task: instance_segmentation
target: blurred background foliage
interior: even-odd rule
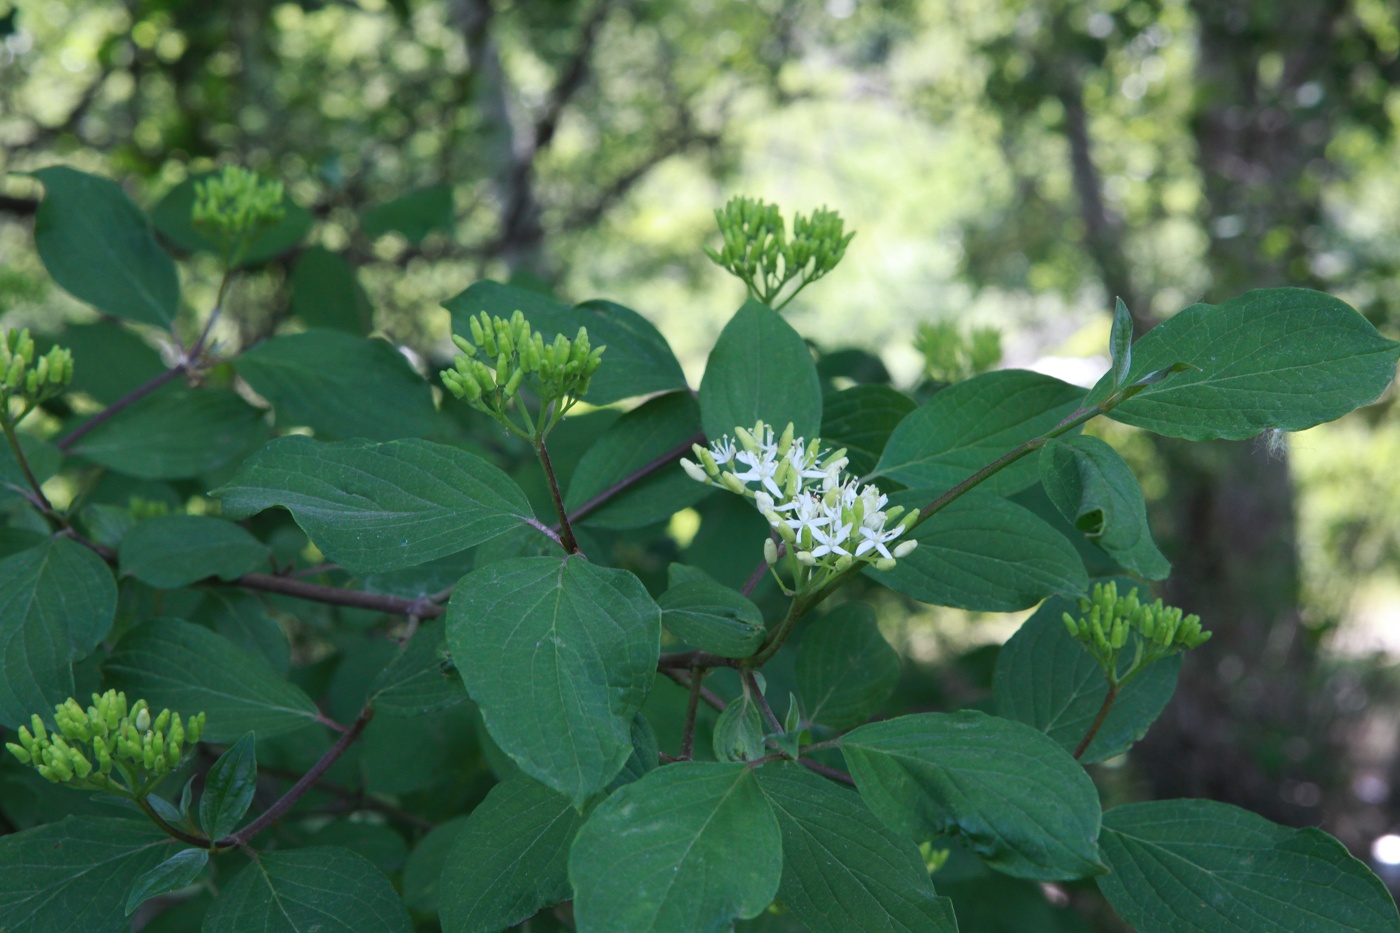
[[[338,327],[379,330],[422,361],[445,357],[448,317],[437,303],[482,276],[517,280],[578,300],[605,295],[656,321],[696,382],[707,350],[743,294],[698,248],[717,241],[711,212],[736,192],[762,197],[794,210],[835,207],[858,233],[840,270],[795,301],[789,315],[820,351],[857,347],[876,352],[898,386],[916,393],[1002,362],[1088,384],[1104,369],[1111,299],[1125,298],[1141,331],[1192,301],[1221,301],[1251,287],[1291,284],[1325,289],[1353,303],[1390,337],[1400,336],[1400,3],[1395,0],[456,0],[121,0],[0,0],[0,308],[7,324],[44,327],[91,313],[51,286],[33,250],[30,225],[41,189],[22,173],[58,162],[120,178],[177,250],[194,246],[173,222],[191,176],[232,161],[282,179],[301,208],[287,249],[274,244],[233,298],[217,338],[246,346],[322,306]],[[1159,541],[1177,569],[1164,592],[1218,633],[1186,667],[1176,700],[1148,738],[1112,776],[1126,794],[1215,796],[1289,824],[1322,824],[1362,855],[1400,827],[1400,424],[1393,391],[1374,407],[1295,437],[1188,447],[1110,424],[1097,430],[1127,453],[1145,484]],[[909,659],[905,701],[915,708],[981,701],[996,648],[1021,619],[922,612],[883,594],[882,622]],[[212,304],[218,273],[210,256],[190,257],[185,294],[196,309]]]

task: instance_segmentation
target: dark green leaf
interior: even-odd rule
[[[441,901],[441,881],[449,854],[469,817],[463,816],[453,818],[439,824],[427,833],[411,851],[404,868],[402,887],[403,899],[411,910],[435,914],[439,912]]]
[[[101,320],[90,324],[66,327],[58,338],[49,342],[67,347],[74,356],[74,375],[69,389],[90,395],[99,402],[109,404],[167,370],[158,352],[131,329],[109,320]]]
[[[921,840],[938,833],[958,833],[995,868],[1009,875],[1037,880],[1075,879],[1102,872],[1096,848],[1101,815],[1097,791],[1084,769],[1052,740],[1029,726],[967,709],[953,714],[931,713],[905,716],[860,727],[842,738],[842,752],[864,800],[889,827]]]
[[[109,631],[116,613],[117,590],[109,568],[91,550],[66,538],[54,538],[0,561],[0,723],[11,728],[28,721],[35,711],[47,717],[54,706],[72,695],[75,690],[71,664],[89,654]]]
[[[815,933],[957,933],[958,927],[946,898],[938,898],[916,845],[888,828],[871,812],[856,793],[843,789],[798,765],[786,762],[763,766],[756,771],[757,780],[778,821],[782,837],[783,871],[778,898]]]
[[[409,933],[413,928],[408,914],[389,880],[367,859],[343,847],[326,846],[263,853],[243,869],[220,893],[203,924],[202,933]]]
[[[609,784],[632,753],[631,723],[649,692],[659,654],[660,611],[639,580],[627,571],[599,567],[581,558],[534,557],[508,560],[482,567],[462,579],[454,591],[447,616],[447,639],[454,661],[494,740],[527,774],[567,796],[578,806]]]
[[[751,428],[758,418],[780,431],[791,421],[797,435],[809,439],[818,435],[822,417],[822,393],[813,358],[807,344],[785,319],[766,306],[750,300],[740,308],[723,330],[710,355],[699,392],[704,432],[712,440],[733,434],[736,427]]]
[[[128,917],[139,906],[150,898],[180,890],[194,882],[208,863],[209,853],[206,849],[189,848],[178,852],[137,879],[126,901],[125,913]]]
[[[378,712],[399,715],[421,715],[444,709],[464,700],[465,696],[461,680],[448,662],[445,640],[445,625],[429,624],[422,627],[375,679],[370,691],[370,699]]]
[[[241,527],[224,519],[195,515],[169,515],[152,518],[139,523],[123,536],[119,550],[120,572],[160,589],[174,589],[211,577],[232,581],[243,574],[265,566],[270,552],[269,548]]]
[[[272,404],[279,428],[310,426],[323,439],[354,438],[385,440],[429,434],[437,420],[430,387],[399,352],[382,340],[361,338],[335,330],[312,330],[265,341],[239,355],[233,364],[252,389]]]
[[[568,798],[521,774],[496,785],[469,815],[443,865],[438,898],[444,929],[459,931],[500,931],[531,917],[542,908],[569,899],[571,891],[567,871],[569,851],[583,819]]]
[[[220,756],[207,773],[199,803],[199,822],[210,839],[219,840],[233,832],[251,805],[256,789],[257,768],[255,752],[255,735],[251,732],[246,734]]]
[[[173,841],[146,819],[68,816],[62,820],[0,837],[0,929],[17,933],[123,933],[131,928],[122,911],[131,888],[145,873],[163,861]]]
[[[712,747],[716,758],[723,762],[754,761],[766,753],[764,738],[769,730],[756,700],[747,689],[726,706],[717,719],[713,728]]]
[[[1142,933],[1396,933],[1400,926],[1394,901],[1381,881],[1332,837],[1314,828],[1289,829],[1232,805],[1206,800],[1164,800],[1121,806],[1105,813],[1101,846],[1110,873],[1097,879],[1100,889],[1118,913]]]
[[[885,385],[860,385],[825,396],[822,424],[820,432],[824,445],[833,449],[845,448],[850,461],[848,471],[860,477],[873,471],[897,425],[918,406],[907,396]]]
[[[1078,606],[1067,599],[1049,599],[1017,631],[998,654],[993,680],[998,714],[1041,730],[1067,751],[1076,749],[1100,710],[1109,686],[1099,665],[1076,639],[1071,638],[1062,620],[1063,612],[1078,615]],[[1124,753],[1143,736],[1173,695],[1181,662],[1179,655],[1154,663],[1124,687],[1098,733],[1079,760],[1086,764],[1102,761]]]
[[[1131,367],[1134,324],[1129,310],[1120,296],[1116,301],[1110,337],[1110,353],[1112,365],[1110,374],[1113,386],[1116,388],[1124,384],[1125,379]]]
[[[450,229],[454,218],[453,191],[450,185],[434,185],[413,190],[390,201],[371,207],[364,212],[361,223],[362,230],[369,237],[376,238],[390,232],[398,232],[412,244],[418,244],[434,229]]]
[[[597,807],[580,830],[569,858],[569,876],[574,888],[574,907],[579,933],[717,933],[730,929],[735,918],[753,918],[766,909],[777,893],[781,876],[782,850],[778,824],[751,771],[747,765],[685,762],[656,769],[637,782],[622,787]]]
[[[1194,304],[1151,330],[1135,343],[1128,383],[1181,361],[1195,367],[1152,384],[1111,411],[1113,419],[1159,433],[1191,440],[1248,438],[1265,430],[1299,431],[1333,419],[1374,400],[1393,380],[1400,345],[1381,336],[1367,320],[1339,299],[1304,288],[1258,289],[1218,305]],[[1090,405],[1107,399],[1113,392],[1110,373],[1095,386],[1088,398]]]
[[[214,173],[206,172],[189,176],[164,195],[151,211],[151,219],[163,237],[179,249],[188,252],[220,252],[216,242],[210,238],[193,222],[192,211],[195,200],[195,184]],[[284,201],[284,218],[255,237],[239,263],[243,267],[259,265],[296,247],[311,228],[314,218],[309,211],[288,199]]]
[[[673,584],[657,601],[662,610],[662,624],[671,634],[695,648],[724,657],[743,658],[752,655],[761,644],[766,632],[761,611],[748,599],[736,591],[706,577]]]
[[[1130,468],[1110,445],[1091,435],[1050,441],[1038,455],[1042,482],[1048,495],[1062,514],[1125,569],[1147,579],[1165,579],[1171,568],[1152,540],[1141,488]]]
[[[470,335],[467,319],[484,310],[495,317],[510,318],[515,310],[521,310],[536,331],[540,331],[547,342],[560,332],[572,340],[581,326],[587,328],[592,346],[607,346],[602,364],[592,379],[587,401],[598,406],[631,397],[683,388],[687,385],[683,371],[661,333],[639,313],[608,301],[589,301],[572,307],[537,291],[483,280],[442,304],[452,313],[454,332]]]
[[[69,451],[127,475],[150,479],[173,479],[193,477],[212,472],[240,456],[268,436],[262,414],[230,390],[206,388],[197,390],[170,384],[144,398],[87,433],[72,446]]]
[[[35,218],[34,240],[39,256],[56,283],[77,298],[114,317],[168,328],[179,312],[180,286],[175,264],[156,241],[150,222],[114,181],[56,165],[33,173],[45,186],[45,195]]]
[[[569,481],[565,504],[571,516],[596,496],[641,469],[664,459],[650,474],[586,514],[581,520],[592,526],[609,529],[629,529],[654,524],[706,497],[713,489],[688,477],[679,465],[680,451],[693,458],[688,445],[702,440],[698,405],[688,392],[676,392],[657,397],[626,414],[604,432],[582,457]]]
[[[1023,370],[1001,370],[976,376],[940,391],[899,423],[888,441],[874,475],[885,476],[912,487],[944,488],[954,486],[982,467],[1025,442],[1052,429],[1080,406],[1085,390],[1045,375]],[[1038,477],[1034,457],[1027,457],[990,477],[979,486],[980,491],[1009,494],[1034,483]]]
[[[210,630],[176,619],[155,619],[139,625],[124,636],[102,667],[111,685],[148,699],[154,708],[168,707],[187,716],[203,711],[208,715],[204,735],[207,741],[228,742],[251,730],[263,738],[302,728],[320,718],[316,706],[301,689],[277,677],[262,659],[250,655]]]
[[[327,556],[353,572],[382,572],[415,565],[480,544],[508,531],[533,517],[526,495],[500,469],[462,450],[415,439],[376,444],[364,441],[318,442],[299,435],[276,439],[248,459],[233,480],[211,494],[222,499],[224,516],[240,520],[275,505],[287,508],[305,532]]]
[[[290,664],[290,649],[287,636],[275,619],[270,616],[261,599],[252,592],[232,587],[210,587],[205,590],[205,598],[189,616],[188,620],[208,627],[251,655],[263,658],[275,673],[285,676]]]
[[[54,445],[33,435],[20,433],[17,438],[32,473],[42,485],[58,471],[63,458],[62,452]],[[0,443],[0,501],[32,494],[32,488],[9,443]]]
[[[373,325],[373,308],[353,266],[342,257],[320,246],[313,246],[301,252],[293,266],[290,278],[290,300],[292,312],[309,326],[332,328],[367,337]]]
[[[1050,595],[1079,595],[1087,589],[1088,581],[1082,561],[1069,540],[1030,511],[1005,499],[984,493],[966,493],[911,532],[920,545],[888,572],[866,571],[869,577],[899,592],[928,603],[982,611],[1013,611],[1028,608]],[[914,509],[933,501],[937,493],[913,490],[892,496],[890,501]]]
[[[797,682],[809,720],[837,729],[859,725],[880,709],[897,687],[900,676],[900,658],[879,631],[873,608],[863,603],[846,603],[803,629],[797,657]]]

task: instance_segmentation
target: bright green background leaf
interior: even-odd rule
[[[611,781],[632,753],[631,723],[650,690],[659,653],[660,611],[639,580],[629,572],[597,566],[581,558],[534,557],[507,560],[481,568],[461,579],[453,593],[447,619],[447,639],[455,663],[494,740],[526,773],[581,804]]]
[[[515,528],[533,515],[523,491],[498,468],[467,452],[416,438],[379,444],[362,441],[326,443],[297,435],[274,440],[249,459],[229,483],[211,494],[222,499],[224,516],[240,520],[272,506],[284,506],[325,554],[353,572],[381,572],[412,566],[477,545]]]
[[[453,191],[450,185],[434,185],[410,191],[394,199],[371,207],[364,212],[361,223],[362,232],[373,239],[390,232],[400,233],[411,244],[418,244],[434,229],[451,229],[454,215]]]
[[[889,827],[920,840],[938,833],[961,832],[972,849],[1005,874],[1036,880],[1067,880],[1098,873],[1097,840],[1101,816],[1097,790],[1085,771],[1071,756],[1043,734],[1023,724],[969,710],[911,715],[863,726],[842,738],[842,752],[864,800]]]
[[[837,608],[809,625],[803,630],[797,656],[797,681],[806,716],[812,721],[837,729],[858,725],[880,709],[892,694],[900,678],[900,657],[880,633],[873,608],[863,603],[848,603]]]
[[[569,876],[575,891],[574,907],[580,933],[717,933],[730,929],[734,919],[755,917],[769,905],[778,892],[783,851],[777,822],[751,771],[746,765],[688,762],[658,768],[636,782],[619,789],[595,809],[578,834],[569,859]]]
[[[751,428],[760,417],[780,433],[788,422],[794,423],[796,435],[810,439],[818,435],[822,417],[822,395],[815,365],[807,344],[785,319],[766,306],[749,300],[735,314],[720,335],[710,355],[699,392],[703,426],[711,441],[734,433],[736,426]]]
[[[123,536],[119,550],[119,566],[122,576],[132,576],[156,588],[171,589],[188,585],[209,577],[232,580],[247,572],[266,567],[270,549],[240,526],[220,518],[195,515],[169,515],[155,517],[139,523]]]

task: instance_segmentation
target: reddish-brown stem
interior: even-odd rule
[[[678,460],[696,444],[704,444],[705,436],[702,432],[689,438],[601,491],[583,503],[569,515],[570,521],[576,521],[596,510],[612,498],[663,467]]]
[[[164,832],[174,838],[189,845],[208,850],[210,846],[210,841],[207,837],[192,835],[170,824],[160,816],[144,797],[136,797],[135,801],[138,807]]]
[[[784,731],[783,726],[776,716],[762,691],[759,687],[753,669],[745,669],[743,673],[744,679],[756,702],[772,730],[779,733]]]
[[[231,582],[245,588],[281,594],[316,602],[365,609],[406,616],[417,616],[422,619],[435,618],[446,610],[431,599],[410,599],[312,583],[285,576],[251,573],[238,578]]]
[[[691,670],[689,692],[680,752],[680,760],[692,760],[693,754],[695,729],[699,703],[703,687],[704,671]]]
[[[549,456],[544,438],[540,435],[535,442],[537,455],[545,472],[547,482],[559,519],[559,537],[565,551],[569,554],[580,553],[563,502],[558,481]]]
[[[1116,683],[1110,683],[1108,692],[1093,722],[1073,753],[1074,759],[1079,759],[1091,744],[1103,725],[1120,691],[1120,685]]]
[[[180,363],[133,390],[102,410],[57,442],[57,447],[65,453],[80,439],[94,429],[170,381],[186,372],[188,366],[184,363]]]
[[[41,485],[32,471],[7,412],[0,413],[0,424],[14,456],[33,492],[33,501],[46,516],[54,517],[55,511],[43,491]]]
[[[841,770],[828,766],[809,758],[803,757],[798,759],[799,763],[816,773],[835,781],[854,787],[855,783],[851,775]]]
[[[667,677],[677,684],[688,689],[692,682],[684,671],[671,668],[660,667],[658,672]],[[715,694],[707,688],[702,687],[700,691],[701,699],[717,711],[723,711],[726,705],[722,698]]]

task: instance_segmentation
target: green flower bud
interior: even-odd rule
[[[135,727],[138,732],[147,732],[151,726],[151,718],[148,710],[144,707],[137,712],[134,722]]]
[[[205,713],[201,712],[192,718],[188,728],[188,737],[191,744],[198,743],[205,723]]]
[[[779,555],[776,544],[771,537],[764,540],[764,556],[765,560],[770,566],[777,563]]]
[[[29,764],[32,760],[32,755],[26,748],[21,745],[7,742],[5,746],[22,764]]]
[[[47,731],[43,722],[37,714],[33,714],[31,718],[31,723],[32,733],[40,743],[47,741],[48,737]]]

